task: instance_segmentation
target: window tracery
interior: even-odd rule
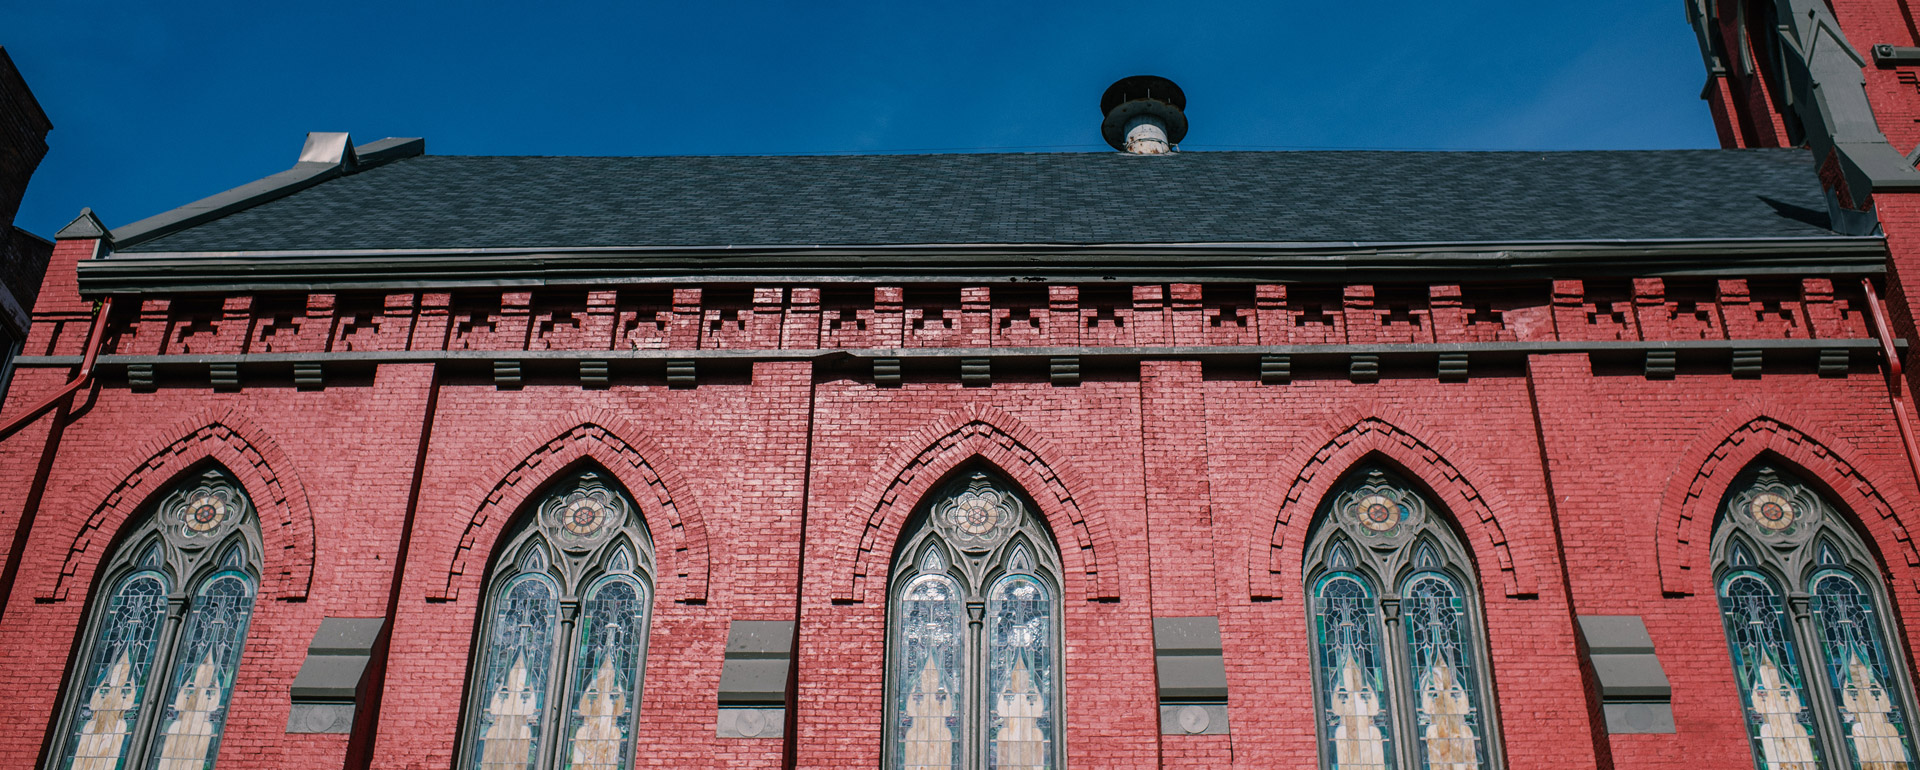
[[[1795,476],[1764,461],[1746,470],[1731,484],[1717,523],[1712,547],[1717,568],[1717,592],[1737,685],[1741,693],[1755,766],[1763,770],[1812,770],[1832,761],[1857,770],[1904,770],[1913,764],[1908,672],[1897,658],[1888,654],[1891,629],[1882,610],[1887,600],[1876,562],[1857,534],[1820,493]]]
[[[192,474],[147,511],[103,566],[77,665],[71,675],[61,722],[62,749],[49,756],[53,766],[75,770],[207,770],[214,767],[257,593],[261,546],[257,517],[243,489],[231,475],[216,467]]]
[[[888,662],[887,767],[915,770],[982,767],[1011,770],[1041,770],[1066,766],[1061,729],[1059,563],[1054,541],[1022,495],[1003,479],[982,469],[958,474],[909,522],[894,561],[890,595]]]
[[[601,471],[587,470],[569,476],[552,485],[498,553],[482,610],[461,766],[485,770],[568,768],[572,770],[615,770],[632,766],[654,576],[653,543],[632,499]]]
[[[1323,504],[1308,542],[1304,575],[1308,586],[1323,764],[1328,769],[1421,768],[1428,770],[1471,770],[1500,767],[1488,706],[1483,628],[1470,559],[1442,518],[1410,484],[1382,468],[1370,467],[1353,473]]]

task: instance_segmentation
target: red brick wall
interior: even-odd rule
[[[1696,360],[1670,382],[1586,353],[1538,354],[1477,363],[1468,382],[1439,382],[1429,364],[1389,363],[1380,382],[1350,382],[1343,365],[1300,364],[1291,383],[1263,385],[1246,364],[1148,357],[1088,366],[1078,385],[1053,385],[1043,369],[997,360],[991,386],[964,387],[953,359],[913,363],[899,387],[876,386],[862,364],[801,353],[821,340],[818,293],[774,288],[747,293],[676,291],[662,312],[695,319],[663,345],[764,353],[752,364],[702,363],[697,387],[672,389],[656,372],[617,370],[610,387],[585,387],[563,369],[529,369],[521,388],[499,388],[486,369],[449,363],[341,364],[326,352],[458,348],[458,320],[487,322],[485,348],[607,349],[622,332],[618,296],[580,303],[528,295],[475,311],[435,293],[381,298],[184,298],[115,314],[114,350],[138,354],[307,351],[332,367],[321,391],[251,373],[239,392],[216,392],[189,369],[164,370],[154,392],[132,392],[109,357],[103,384],[58,418],[47,417],[0,443],[6,533],[30,512],[0,630],[0,676],[28,685],[0,705],[5,723],[31,726],[0,740],[0,765],[31,765],[49,729],[98,563],[128,516],[200,457],[236,465],[268,524],[264,591],[241,671],[221,767],[310,768],[342,765],[347,736],[285,734],[289,686],[321,617],[385,615],[396,577],[400,586],[371,761],[378,768],[448,767],[455,750],[482,582],[495,543],[531,493],[578,462],[602,463],[634,493],[654,535],[660,570],[640,722],[640,763],[660,767],[779,767],[785,741],[715,738],[715,699],[729,621],[799,619],[794,753],[800,767],[872,766],[880,757],[886,571],[904,518],[943,474],[972,457],[986,458],[1029,492],[1056,535],[1064,568],[1066,746],[1075,767],[1309,766],[1317,755],[1299,550],[1315,509],[1348,468],[1374,457],[1400,468],[1452,515],[1477,567],[1502,748],[1511,767],[1740,766],[1747,750],[1705,559],[1705,528],[1686,529],[1693,480],[1723,489],[1732,468],[1701,474],[1711,459],[1774,446],[1856,512],[1886,502],[1861,525],[1884,555],[1902,620],[1918,617],[1910,529],[1916,489],[1890,421],[1885,385],[1864,354],[1848,377],[1818,377],[1809,365],[1776,362],[1757,380]],[[1142,286],[1114,300],[1062,286],[1046,292],[954,292],[954,330],[966,345],[1077,344],[1082,333],[1127,334],[1126,345],[1284,343],[1305,332],[1423,339],[1461,339],[1473,314],[1482,340],[1861,338],[1858,298],[1843,281],[1672,284],[1653,280],[1511,288],[1339,289],[1293,291]],[[1592,723],[1573,615],[1642,614],[1673,684],[1677,734],[1608,737]],[[1151,619],[1218,615],[1231,694],[1229,736],[1159,735]],[[874,347],[897,344],[938,297],[878,291],[851,310]],[[70,286],[42,299],[47,319],[73,313],[70,329],[41,333],[40,350],[76,355],[85,326]],[[69,369],[27,366],[6,408],[10,415],[63,382]]]

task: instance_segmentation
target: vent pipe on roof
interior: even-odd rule
[[[1188,131],[1188,123],[1183,111],[1186,103],[1183,91],[1170,80],[1158,76],[1140,75],[1121,79],[1110,86],[1101,97],[1101,109],[1104,116],[1102,135],[1106,142],[1117,150],[1134,155],[1156,155],[1172,153]]]

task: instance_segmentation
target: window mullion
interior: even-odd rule
[[[1392,743],[1397,767],[1408,769],[1419,767],[1417,747],[1414,687],[1408,663],[1409,651],[1401,622],[1401,599],[1396,594],[1384,593],[1380,601],[1383,639],[1386,648],[1388,685],[1386,693],[1382,693],[1382,699],[1389,703],[1393,715],[1392,728],[1396,734]]]
[[[987,665],[984,638],[984,600],[968,600],[966,604],[968,619],[967,668],[964,678],[968,704],[963,747],[963,766],[975,770],[985,770],[987,763],[987,720],[988,698],[985,682]]]
[[[549,700],[546,710],[547,738],[540,763],[541,767],[556,769],[561,766],[561,757],[566,741],[567,724],[570,713],[570,695],[573,688],[573,660],[577,643],[575,629],[580,603],[576,598],[559,601],[560,617],[560,629],[555,638],[558,650],[554,655],[555,669],[548,683]]]
[[[176,662],[172,660],[182,631],[183,622],[189,608],[189,597],[169,597],[166,624],[148,672],[148,682],[138,721],[129,737],[128,750],[123,754],[128,760],[122,767],[143,768],[149,764],[148,755],[154,748],[153,732],[157,729],[160,714],[166,707]]]
[[[1798,653],[1808,687],[1807,696],[1826,757],[1826,765],[1833,767],[1852,767],[1852,762],[1845,732],[1834,709],[1821,640],[1810,614],[1810,595],[1799,590],[1789,594],[1788,604],[1793,621],[1794,632],[1800,642],[1794,645]]]

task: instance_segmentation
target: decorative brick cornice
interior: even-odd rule
[[[604,410],[586,409],[557,421],[531,435],[553,438],[527,440],[506,455],[511,459],[496,473],[483,477],[465,499],[477,501],[460,536],[445,556],[448,566],[443,584],[428,591],[429,600],[458,600],[464,587],[474,586],[485,574],[489,555],[508,522],[524,507],[530,496],[554,477],[585,462],[596,463],[612,474],[632,495],[654,536],[663,574],[662,593],[693,604],[707,600],[710,572],[710,551],[706,523],[682,476],[659,444],[628,421]]]
[[[1368,284],[1107,284],[1085,292],[1078,285],[1020,286],[955,285],[910,292],[886,286],[834,295],[831,317],[822,319],[820,288],[804,285],[755,285],[750,291],[648,284],[611,288],[489,289],[450,293],[403,292],[144,294],[110,323],[106,355],[339,354],[450,351],[695,351],[935,348],[985,348],[1454,344],[1497,342],[1691,341],[1733,339],[1806,339],[1810,321],[1821,339],[1868,337],[1858,319],[1844,320],[1861,299],[1849,280],[1837,294],[1830,274],[1761,284],[1741,280],[1669,279],[1560,280],[1547,285],[1437,283],[1383,288]],[[1540,334],[1528,334],[1514,313],[1523,308],[1549,309],[1562,318]],[[1696,324],[1693,316],[1731,321]]]
[[[971,406],[941,417],[900,442],[901,450],[880,467],[898,471],[869,486],[855,501],[852,516],[857,532],[848,532],[848,544],[836,572],[832,599],[843,602],[867,601],[876,583],[884,585],[893,549],[907,517],[931,488],[961,464],[979,457],[1024,489],[1040,510],[1059,543],[1068,584],[1062,590],[1072,592],[1071,576],[1084,575],[1082,591],[1089,601],[1119,599],[1113,540],[1108,527],[1106,510],[1084,479],[1044,438],[1009,413],[993,407]]]
[[[259,516],[263,547],[262,595],[275,599],[304,600],[310,587],[315,556],[314,523],[306,492],[285,454],[264,430],[236,408],[202,410],[165,435],[179,438],[146,442],[129,454],[144,459],[82,499],[102,501],[80,526],[57,574],[49,576],[34,596],[41,601],[66,601],[76,585],[83,593],[118,532],[156,495],[165,493],[177,479],[208,460],[220,464],[242,484]]]
[[[1256,516],[1248,566],[1251,598],[1266,601],[1283,597],[1285,587],[1299,585],[1305,534],[1324,497],[1350,469],[1371,457],[1381,457],[1427,486],[1439,498],[1433,502],[1448,512],[1465,535],[1465,544],[1476,560],[1483,584],[1498,587],[1508,597],[1530,597],[1538,594],[1534,560],[1515,557],[1516,547],[1527,557],[1533,549],[1510,541],[1501,520],[1511,518],[1511,509],[1493,488],[1476,485],[1472,480],[1486,476],[1467,462],[1466,455],[1440,439],[1423,439],[1395,424],[1412,424],[1405,418],[1389,419],[1355,410],[1343,415],[1326,432],[1333,435],[1327,442],[1297,451],[1278,467],[1300,469],[1290,477],[1279,475],[1260,493],[1256,510],[1273,514]]]
[[[1860,452],[1836,438],[1818,439],[1799,427],[1818,424],[1798,417],[1792,408],[1773,403],[1741,403],[1701,434],[1676,464],[1657,514],[1656,547],[1662,592],[1674,596],[1713,592],[1708,557],[1717,510],[1733,478],[1762,455],[1771,456],[1832,494],[1843,509],[1850,510],[1883,558],[1909,569],[1920,565],[1920,550],[1916,550],[1909,524],[1900,513],[1910,507],[1903,493],[1908,481],[1888,463],[1887,470],[1875,474],[1887,483],[1875,484],[1859,469]],[[1912,587],[1920,590],[1920,577]]]

